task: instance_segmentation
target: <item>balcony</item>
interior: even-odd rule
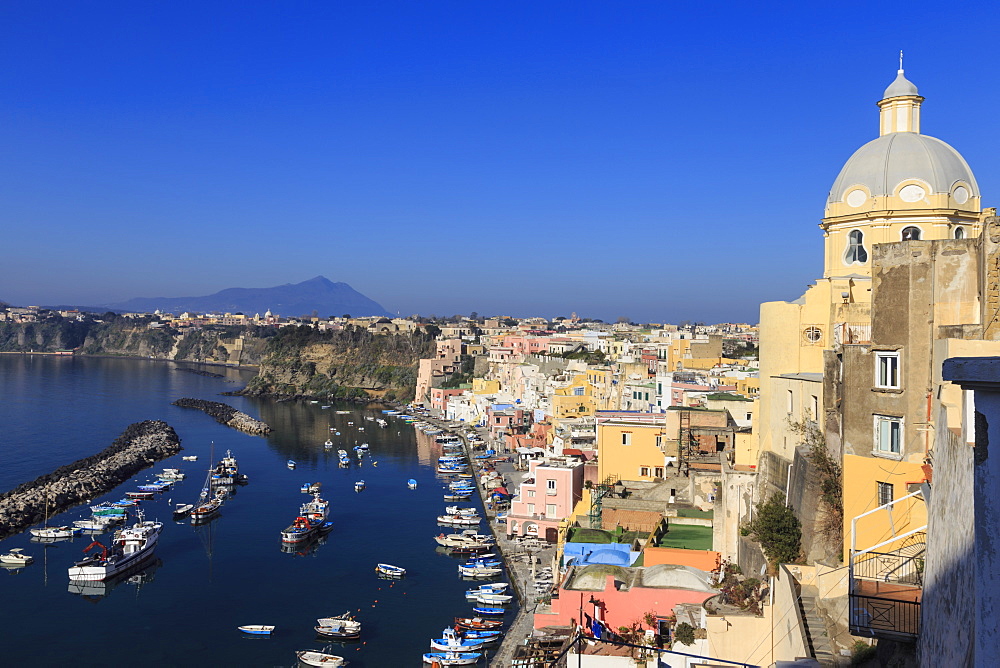
[[[908,642],[916,641],[920,633],[926,526],[920,527],[863,550],[855,549],[855,533],[858,520],[865,516],[882,511],[888,512],[891,526],[892,507],[899,502],[919,496],[922,492],[916,492],[858,516],[852,520],[852,547],[849,567],[850,585],[849,597],[850,601],[849,620],[850,631],[853,635]]]

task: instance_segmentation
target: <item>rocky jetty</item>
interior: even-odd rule
[[[270,426],[224,403],[188,398],[182,398],[175,401],[173,405],[201,410],[214,418],[220,423],[252,435],[262,435],[271,432]]]
[[[140,471],[163,459],[181,451],[180,440],[173,428],[163,421],[144,421],[131,425],[107,448],[98,454],[75,462],[0,495],[0,539],[19,532],[32,525],[43,521],[47,509],[50,517],[99,496],[128,480]]]

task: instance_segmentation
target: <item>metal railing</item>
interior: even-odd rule
[[[546,663],[533,664],[538,668],[572,668],[573,663],[569,661],[568,655],[571,649],[577,648],[577,655],[581,655],[579,649],[581,645],[585,646],[589,642],[597,642],[613,646],[634,648],[644,657],[661,659],[665,656],[679,656],[702,659],[711,664],[724,664],[730,666],[741,666],[745,668],[760,668],[756,664],[752,664],[659,648],[654,646],[637,644],[620,641],[594,638],[578,633],[576,637],[562,649],[558,656]],[[532,664],[519,664],[527,667]]]
[[[906,640],[911,640],[919,636],[921,620],[921,602],[855,594],[849,596],[850,602],[849,624],[851,634],[859,636]]]
[[[922,579],[924,560],[922,554],[914,556],[896,553],[866,552],[857,555],[852,562],[852,572],[853,578],[890,583],[898,583],[922,588]]]

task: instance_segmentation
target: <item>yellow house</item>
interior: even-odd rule
[[[498,394],[500,391],[501,385],[499,380],[489,380],[481,378],[472,378],[472,390],[473,394],[481,395]]]
[[[602,481],[609,479],[647,481],[664,477],[669,463],[667,457],[671,455],[673,460],[677,458],[676,441],[665,436],[666,414],[609,412],[597,415],[598,479]],[[672,452],[664,451],[672,447]]]

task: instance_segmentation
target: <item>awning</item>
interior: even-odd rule
[[[574,448],[563,448],[563,454],[568,455],[583,456],[582,450]]]
[[[545,454],[546,451],[542,448],[537,447],[529,449],[532,453],[541,454]]]
[[[533,453],[532,449],[524,447],[519,447],[517,448],[516,449],[516,453],[524,455],[529,455]]]
[[[493,491],[494,494],[500,494],[506,496],[510,496],[509,492],[506,490],[505,486],[496,487]]]

